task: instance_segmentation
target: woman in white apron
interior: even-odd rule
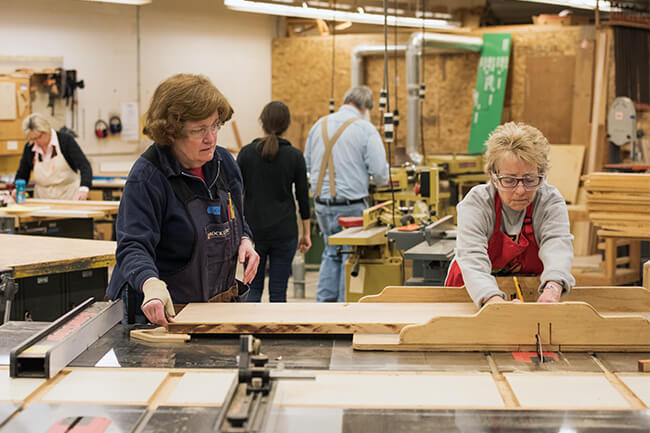
[[[15,178],[28,181],[33,170],[34,192],[34,197],[44,199],[77,200],[86,200],[92,180],[92,170],[90,164],[72,135],[54,130],[47,119],[38,113],[34,113],[26,118],[23,123],[23,131],[28,141],[25,146],[18,170]]]

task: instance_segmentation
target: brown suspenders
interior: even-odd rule
[[[336,196],[335,171],[333,160],[332,151],[334,145],[346,128],[359,118],[354,117],[347,120],[334,134],[331,139],[328,138],[327,123],[327,118],[324,118],[321,124],[323,143],[324,141],[325,148],[320,167],[316,191],[316,197],[319,197],[321,192],[326,170],[329,170],[329,179],[330,195],[333,199]]]

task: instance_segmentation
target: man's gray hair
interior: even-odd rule
[[[351,104],[355,106],[360,110],[366,109],[371,110],[373,107],[373,92],[369,87],[365,86],[357,86],[349,89],[346,93],[344,97],[344,104]]]
[[[33,113],[24,119],[22,126],[23,133],[26,135],[30,132],[38,132],[49,133],[52,127],[50,123],[47,118],[42,115],[38,113]]]

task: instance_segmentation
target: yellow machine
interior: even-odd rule
[[[387,285],[401,285],[404,279],[403,272],[403,260],[399,252],[395,249],[394,242],[389,242],[386,236],[389,226],[382,222],[391,211],[392,202],[385,202],[364,210],[363,215],[363,225],[349,228],[329,237],[329,244],[334,245],[348,245],[352,247],[352,251],[345,265],[346,281],[346,287],[345,298],[347,302],[355,302],[364,296],[377,293]]]
[[[365,210],[363,214],[363,222],[361,226],[347,228],[328,238],[331,245],[351,246],[352,250],[345,267],[346,277],[346,302],[354,302],[366,295],[379,293],[386,286],[404,284],[404,270],[402,253],[396,246],[395,241],[388,239],[387,233],[392,228],[416,223],[421,229],[448,215],[455,215],[455,206],[467,187],[484,182],[488,178],[483,172],[483,155],[434,154],[427,157],[427,165],[420,167],[408,166],[391,168],[392,184],[377,188],[371,197],[379,204]]]

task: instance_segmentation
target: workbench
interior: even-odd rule
[[[93,239],[95,226],[108,224],[112,227],[119,208],[119,202],[111,201],[50,200],[40,199],[27,199],[23,204],[0,208],[0,218],[14,218],[14,229],[15,233]]]
[[[70,307],[91,296],[103,299],[108,280],[108,268],[115,264],[116,242],[50,237],[0,234],[0,270],[4,270],[18,285],[18,290],[11,313],[12,319],[23,319],[27,313],[34,320],[53,320],[68,311]],[[0,307],[4,310],[4,301]]]

